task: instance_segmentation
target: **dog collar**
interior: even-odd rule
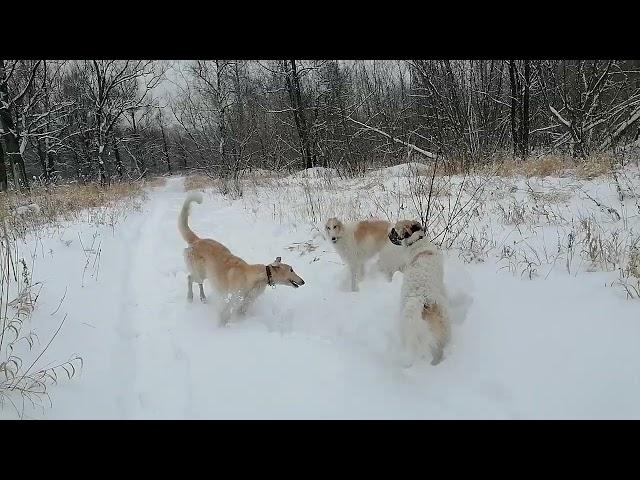
[[[266,269],[267,281],[268,285],[274,288],[275,288],[275,286],[272,280],[272,274],[271,269],[269,265],[266,265]]]

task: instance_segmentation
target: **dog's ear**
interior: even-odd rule
[[[271,264],[274,266],[278,266],[281,262],[281,257],[277,257],[273,263]]]
[[[409,225],[405,225],[404,228],[404,234],[403,238],[407,239],[408,238],[412,236],[413,234],[422,230],[422,225],[418,222],[411,222],[411,224]]]

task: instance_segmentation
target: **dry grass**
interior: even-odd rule
[[[166,178],[164,177],[155,177],[153,178],[147,179],[144,181],[144,185],[150,187],[154,187],[156,188],[165,186],[166,182]]]
[[[237,176],[223,177],[225,176],[215,177],[199,173],[194,173],[185,177],[184,184],[185,191],[211,189],[216,188],[221,194],[236,198],[241,197],[247,188],[252,189],[275,186],[280,182],[286,182],[289,180],[283,172],[256,169],[252,170],[245,169],[239,171]]]
[[[609,155],[594,155],[583,161],[564,156],[541,155],[522,162],[506,156],[458,176],[443,175],[440,163],[435,175],[429,162],[420,162],[430,168],[406,172],[403,168],[371,170],[361,177],[301,179],[299,174],[277,179],[266,177],[257,183],[249,176],[240,179],[246,190],[242,198],[247,212],[256,213],[266,208],[274,221],[287,224],[308,223],[313,237],[308,243],[315,246],[321,223],[333,215],[349,222],[366,218],[379,218],[393,221],[399,218],[428,218],[427,225],[431,240],[445,248],[458,250],[462,259],[469,262],[481,262],[493,258],[505,269],[523,278],[547,277],[564,264],[569,275],[593,270],[625,273],[621,280],[629,297],[640,297],[638,253],[631,254],[629,245],[637,220],[636,209],[628,202],[627,208],[607,205],[613,201],[607,196],[607,187],[622,200],[637,199],[636,172],[619,167],[615,156]],[[544,177],[566,177],[561,181],[548,180]],[[596,186],[587,181],[602,176]],[[305,245],[296,245],[295,249],[304,252]],[[212,180],[206,178],[203,186],[211,185]]]
[[[219,187],[220,183],[219,179],[212,178],[205,175],[199,174],[194,174],[186,177],[184,181],[184,187],[185,191],[198,190],[208,188]]]
[[[66,376],[70,381],[84,365],[82,358],[73,354],[68,360],[52,366],[38,367],[38,363],[60,331],[66,317],[62,321],[47,343],[43,346],[38,335],[31,329],[30,320],[35,309],[42,285],[32,282],[31,273],[24,258],[20,258],[17,242],[12,241],[5,228],[0,243],[0,265],[2,265],[0,277],[0,409],[11,406],[19,418],[24,418],[25,406],[40,407],[44,410],[46,404],[51,404],[48,388]]]
[[[560,177],[564,175],[568,169],[573,168],[574,166],[573,160],[569,157],[558,155],[546,155],[541,157],[529,159],[520,163],[520,170],[527,178],[536,177],[546,177],[551,176]]]
[[[628,249],[627,254],[626,266],[619,269],[620,277],[617,282],[624,290],[626,292],[627,298],[634,299],[640,299],[640,236],[639,236],[632,241]]]
[[[282,177],[286,175],[282,172],[273,170],[269,170],[258,168],[252,169],[243,169],[238,172],[239,178],[251,180],[258,180],[267,178],[270,179],[274,179]]]
[[[506,177],[523,176],[527,178],[538,177],[560,177],[574,175],[579,179],[588,180],[612,173],[618,162],[612,154],[606,153],[593,154],[584,160],[574,158],[568,155],[554,154],[533,155],[525,160],[514,158],[512,154],[500,153],[493,156],[491,160],[481,165],[470,163],[474,173],[496,175],[500,177]],[[457,158],[449,158],[439,162],[436,171],[436,177],[464,174],[463,167],[464,162]],[[433,160],[413,160],[419,168],[398,169],[394,176],[414,177],[419,176],[431,176],[432,172]],[[370,176],[385,172],[386,167],[382,166],[368,172]]]
[[[128,211],[139,209],[145,198],[145,192],[142,183],[128,183],[122,182],[107,186],[70,184],[55,186],[34,186],[28,194],[13,192],[4,193],[0,194],[0,221],[4,222],[10,232],[18,238],[48,225],[56,224],[62,221],[69,221],[78,219],[80,215],[86,213],[86,219],[90,222],[98,224],[108,224],[112,225]]]
[[[530,158],[523,160],[511,157],[497,157],[493,163],[483,168],[488,169],[494,169],[497,175],[503,177],[523,176],[527,178],[538,177],[542,178],[551,176],[558,177],[573,175],[580,179],[589,180],[605,175],[610,174],[614,171],[617,160],[610,154],[593,154],[584,160],[576,159],[567,155],[556,155],[548,154]]]
[[[496,174],[502,177],[511,177],[520,175],[529,178],[534,177],[563,176],[570,169],[575,167],[574,161],[569,157],[557,155],[546,155],[534,158],[530,158],[525,161],[515,158],[501,158],[495,162]]]
[[[506,178],[518,176],[529,178],[560,177],[573,176],[583,180],[590,180],[613,172],[620,161],[611,153],[596,153],[583,160],[562,154],[533,154],[525,160],[513,157],[512,153],[497,153],[489,161],[481,163],[463,162],[458,158],[438,159],[435,177],[445,177],[470,173],[485,175],[493,175]],[[419,158],[410,158],[405,162],[394,165],[377,164],[366,169],[365,177],[376,179],[387,178],[391,176],[399,178],[432,177],[434,160]],[[271,181],[284,180],[298,180],[307,177],[303,170],[287,175],[283,172],[261,169],[239,170],[237,180],[243,184],[259,187],[268,186]],[[197,172],[185,178],[185,191],[215,187],[220,187],[221,180]],[[320,175],[313,180],[326,179],[328,184],[336,175]],[[471,165],[471,172],[464,172],[463,165]],[[357,175],[353,178],[362,178],[362,175]]]
[[[82,366],[82,358],[74,355],[67,360],[52,367],[38,367],[39,362],[61,329],[64,319],[47,344],[41,344],[29,321],[36,305],[42,285],[31,281],[31,272],[35,258],[34,252],[30,262],[21,257],[20,248],[23,238],[29,234],[38,237],[47,236],[49,228],[65,228],[64,221],[78,221],[98,225],[106,225],[112,228],[132,211],[139,210],[146,196],[144,187],[164,185],[165,179],[159,178],[148,181],[115,183],[109,186],[71,184],[54,186],[34,185],[28,194],[13,192],[0,194],[0,291],[0,409],[10,405],[22,419],[26,406],[43,407],[51,403],[47,388],[64,378],[72,379]],[[87,257],[87,267],[91,259],[95,267],[101,251],[98,244],[96,257]]]
[[[579,162],[576,168],[576,173],[578,178],[588,180],[612,173],[615,169],[617,159],[610,154],[604,153],[602,154],[596,154],[589,156],[586,160]]]

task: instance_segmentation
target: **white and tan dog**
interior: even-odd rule
[[[432,356],[432,365],[436,365],[442,360],[445,347],[450,339],[450,323],[447,311],[447,298],[443,280],[443,257],[438,248],[426,238],[426,233],[419,222],[411,220],[397,221],[388,236],[390,241],[406,250],[407,256],[407,263],[405,267],[401,295],[402,300],[401,329],[402,342],[413,362],[415,356],[425,354],[428,348]]]
[[[217,241],[210,239],[201,239],[191,230],[188,224],[188,218],[191,202],[202,203],[202,194],[198,192],[190,192],[185,200],[178,219],[178,228],[182,236],[189,246],[184,251],[184,260],[189,271],[188,278],[188,290],[187,297],[189,301],[193,300],[192,282],[199,283],[201,301],[206,302],[203,287],[203,281],[208,278],[217,291],[224,296],[231,295],[231,301],[227,302],[221,314],[221,323],[226,324],[229,320],[233,309],[237,307],[240,314],[244,314],[246,310],[259,295],[263,293],[267,285],[274,286],[278,284],[292,286],[296,288],[305,284],[304,280],[296,274],[291,266],[280,262],[282,257],[277,257],[275,261],[269,265],[257,264],[249,264],[242,259],[232,254],[229,249]]]
[[[402,253],[388,243],[388,234],[391,227],[390,222],[378,220],[366,220],[350,223],[344,223],[335,217],[327,220],[325,224],[325,231],[339,255],[349,268],[351,277],[351,291],[358,291],[358,282],[364,275],[364,268],[366,261],[379,254],[378,263],[378,268],[390,281],[394,272],[402,269]]]

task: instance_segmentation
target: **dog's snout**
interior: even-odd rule
[[[305,281],[302,279],[300,279],[300,285],[305,285]]]
[[[331,239],[334,243],[336,241],[336,237],[331,237]]]

